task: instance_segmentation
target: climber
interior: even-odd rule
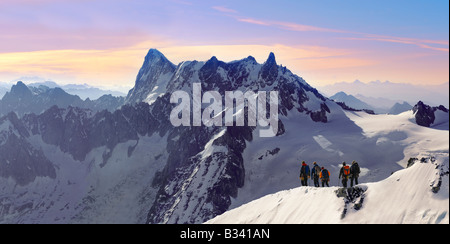
[[[320,173],[321,169],[317,163],[318,162],[314,162],[313,165],[312,169],[311,170],[311,178],[312,178],[314,182],[314,186],[316,187],[320,187],[319,179],[320,175]]]
[[[309,167],[304,160],[303,162],[302,160],[302,166],[300,172],[300,178],[302,186],[307,186],[308,184],[308,179],[310,176],[310,171]]]
[[[343,161],[343,165],[341,169],[340,168],[339,179],[343,178],[342,179],[342,183],[344,188],[347,188],[347,182],[349,178],[350,174],[350,167],[344,162]]]
[[[330,178],[330,174],[328,170],[323,167],[321,169],[320,176],[322,183],[322,187],[326,186],[325,185],[326,183],[327,187],[329,187],[329,183],[328,183]]]
[[[353,187],[353,183],[355,180],[355,185],[358,185],[358,180],[360,172],[360,168],[357,162],[355,161],[353,161],[351,166],[350,169],[350,175],[351,173],[350,179],[351,183],[351,187]]]

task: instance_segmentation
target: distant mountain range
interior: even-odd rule
[[[399,114],[406,111],[410,110],[414,107],[407,102],[403,101],[396,101],[388,99],[382,98],[378,98],[376,99],[365,97],[361,95],[356,96],[346,94],[346,93],[341,91],[330,97],[330,98],[337,102],[343,102],[348,106],[352,108],[361,110],[366,109],[374,111],[376,113],[383,114],[381,113],[394,114]]]
[[[59,87],[50,88],[41,84],[39,87],[28,86],[20,81],[11,87],[11,90],[7,92],[0,101],[0,116],[8,114],[10,112],[14,112],[19,116],[29,113],[39,114],[55,105],[61,108],[74,107],[85,108],[94,111],[100,111],[105,109],[111,111],[113,111],[122,105],[124,101],[125,97],[117,97],[110,95],[104,95],[95,100],[90,100],[88,97],[86,100],[82,100],[79,96],[70,94]]]
[[[375,103],[380,105],[385,102],[390,100],[389,105],[383,104],[384,109],[390,108],[397,102],[403,103],[404,100],[410,104],[415,104],[420,100],[424,101],[424,102],[433,106],[443,105],[447,107],[449,106],[449,82],[438,85],[415,85],[403,83],[395,83],[388,81],[383,82],[377,81],[366,83],[357,80],[353,82],[342,82],[316,88],[326,96],[331,96],[339,92],[343,91],[348,94],[354,95],[358,99],[371,105]],[[374,102],[369,102],[370,99]],[[379,100],[376,102],[373,100]]]
[[[346,105],[356,109],[372,109],[374,108],[370,105],[360,100],[352,95],[349,95],[344,92],[341,91],[330,97],[330,99],[332,99],[336,101],[337,102],[344,102]]]
[[[110,95],[118,97],[122,96],[126,96],[126,93],[119,91],[101,88],[92,86],[88,84],[73,84],[61,85],[53,81],[48,81],[44,79],[37,77],[22,77],[25,79],[21,80],[21,79],[14,81],[14,83],[8,83],[0,82],[0,99],[10,90],[13,85],[20,81],[25,84],[29,87],[33,87],[38,88],[41,86],[45,86],[49,88],[61,88],[66,92],[70,94],[79,96],[80,98],[84,100],[88,98],[91,100],[95,100],[101,97],[101,96],[110,94]]]

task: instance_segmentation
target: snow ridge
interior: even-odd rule
[[[448,154],[439,154],[430,157],[424,158],[409,168],[396,172],[386,179],[379,182],[362,184],[355,187],[346,189],[335,187],[326,188],[300,187],[271,194],[229,211],[205,223],[208,224],[283,224],[318,223],[335,224],[339,223],[366,224],[372,223],[387,224],[416,224],[420,223],[449,224],[449,207],[448,203],[449,197],[449,165]],[[432,187],[440,181],[440,190],[436,192]]]

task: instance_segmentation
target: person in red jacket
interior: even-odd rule
[[[343,187],[347,188],[347,184],[350,174],[350,167],[344,162],[343,161],[343,166],[340,170],[339,177],[340,180],[342,177],[342,181]]]
[[[302,166],[300,170],[300,178],[302,186],[308,186],[308,179],[310,176],[310,169],[308,165],[307,165],[305,161],[302,161]]]

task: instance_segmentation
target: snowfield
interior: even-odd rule
[[[255,159],[247,161],[245,166],[248,173],[247,181],[260,181],[259,188],[246,186],[239,191],[239,195],[233,202],[232,209],[205,223],[210,224],[299,224],[304,223],[315,224],[324,223],[328,224],[343,223],[384,223],[388,224],[411,223],[417,224],[422,223],[449,223],[449,143],[448,120],[431,128],[415,125],[413,113],[409,111],[398,115],[370,115],[363,112],[344,112],[346,117],[353,121],[355,125],[361,129],[363,137],[357,137],[355,133],[348,133],[348,139],[356,144],[335,143],[331,134],[314,127],[299,132],[302,138],[312,138],[323,149],[337,157],[356,158],[362,168],[358,188],[364,191],[361,196],[351,199],[337,196],[337,192],[343,189],[338,186],[337,171],[341,167],[336,162],[328,163],[319,163],[331,171],[331,188],[301,187],[292,186],[292,172],[286,172],[286,179],[263,178],[267,167],[277,175],[275,166],[270,167]],[[385,154],[385,161],[367,165],[367,161],[358,161],[359,152],[364,152],[364,158],[380,158],[380,154]],[[310,154],[311,162],[315,158],[321,159],[320,151],[309,149],[302,150],[301,155]],[[281,154],[284,148],[290,153],[295,152],[295,147],[290,148],[288,139],[285,145],[278,145]],[[363,147],[366,141],[372,141],[377,146],[372,150]],[[406,168],[409,158],[419,158],[411,167]],[[282,158],[278,164],[286,164],[283,160],[289,161],[287,156]],[[436,194],[433,190],[437,185],[441,185]],[[287,122],[285,126],[294,126]],[[257,200],[248,201],[252,197]],[[322,131],[319,136],[316,131]],[[349,132],[348,128],[341,128]],[[248,147],[252,150],[252,144]],[[280,189],[277,193],[274,189]],[[382,177],[388,173],[387,177]]]

